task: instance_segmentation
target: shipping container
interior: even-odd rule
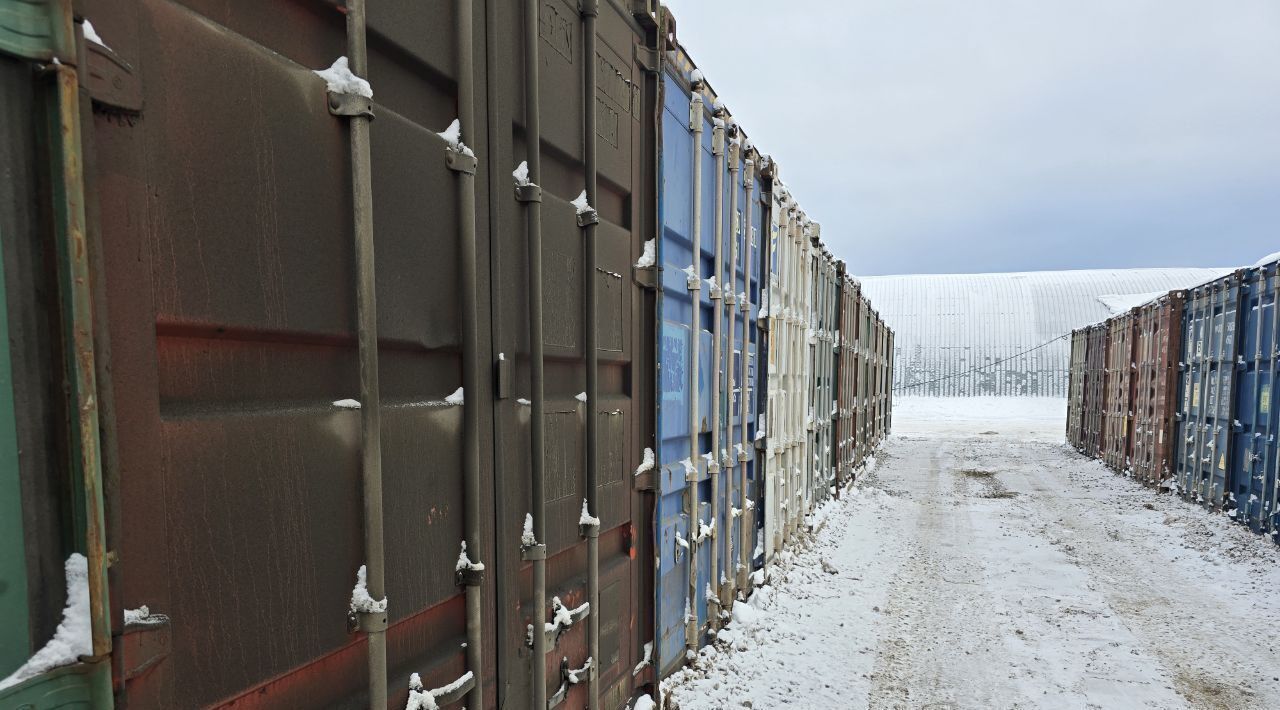
[[[777,171],[771,160],[753,150],[755,184],[748,201],[751,206],[750,219],[755,259],[753,283],[756,290],[750,299],[757,340],[752,347],[754,371],[752,404],[755,412],[754,433],[749,437],[753,446],[749,504],[744,514],[752,531],[752,544],[749,568],[753,570],[763,568],[766,557],[766,512],[768,508],[768,447],[770,376],[769,370],[772,335],[770,331],[769,296],[774,254],[771,247],[773,212],[773,177]]]
[[[1187,291],[1183,322],[1178,439],[1175,460],[1176,487],[1180,495],[1214,509],[1225,509],[1234,486],[1229,463],[1232,459],[1234,399],[1236,395],[1235,376],[1241,303],[1246,287],[1246,272],[1238,271]]]
[[[825,499],[834,480],[834,470],[831,462],[833,422],[838,413],[834,408],[834,345],[833,338],[836,328],[837,294],[836,263],[820,242],[821,227],[815,222],[811,227],[810,244],[813,249],[809,263],[812,308],[808,317],[807,347],[810,373],[808,384],[810,403],[806,417],[810,454],[804,463],[805,473],[805,501],[806,511],[819,501]]]
[[[764,540],[766,565],[791,537],[797,516],[802,514],[802,464],[808,452],[808,443],[803,420],[808,406],[804,352],[807,348],[805,331],[808,296],[807,241],[804,237],[806,217],[778,179],[777,165],[770,162],[769,169],[772,182],[770,284],[767,300],[769,326],[767,445],[765,471],[766,502]]]
[[[5,228],[5,262],[30,274],[6,279],[8,305],[27,330],[55,305],[59,277],[69,298],[65,324],[75,353],[40,325],[15,359],[15,391],[37,396],[26,435],[43,442],[76,440],[77,477],[102,480],[105,496],[59,511],[61,490],[23,490],[23,511],[52,511],[28,528],[27,585],[37,598],[17,658],[41,645],[61,604],[61,559],[73,549],[87,552],[96,608],[95,651],[117,650],[117,699],[139,707],[405,705],[413,672],[430,688],[460,682],[440,699],[478,707],[524,705],[544,682],[548,700],[582,707],[593,690],[604,707],[620,708],[653,673],[633,674],[651,637],[650,503],[631,477],[652,440],[652,329],[631,270],[654,226],[652,23],[606,1],[594,16],[563,0],[534,3],[405,2],[353,3],[139,2],[78,4],[111,48],[65,37],[71,16],[62,15],[48,47],[21,54],[4,38],[2,106],[29,117],[5,124],[4,149],[22,164],[4,202],[33,208],[15,240]],[[345,54],[377,93],[330,91],[317,73]],[[56,480],[66,448],[43,443],[21,462],[21,480]],[[51,165],[69,185],[83,165],[84,201],[39,189]],[[75,374],[71,409],[50,393],[64,375],[39,369],[62,354]],[[45,274],[59,237],[84,233],[90,245]],[[528,629],[554,620],[544,659],[531,653]],[[372,600],[351,608],[359,570]],[[151,623],[126,622],[123,611],[147,605]],[[531,512],[538,545],[522,545],[523,523]],[[511,175],[523,162],[534,185],[513,186]],[[29,4],[33,12],[69,12],[69,3]],[[590,682],[569,676],[591,657]],[[76,409],[74,432],[53,424]],[[111,550],[110,595],[104,583],[105,551]],[[46,132],[32,119],[52,105]],[[584,190],[592,210],[570,204]],[[600,524],[582,524],[583,503]],[[530,487],[543,479],[544,507]],[[529,309],[549,303],[539,321]]]
[[[1115,316],[1107,321],[1108,347],[1105,360],[1106,380],[1103,402],[1103,420],[1102,457],[1105,463],[1118,473],[1128,471],[1131,454],[1133,407],[1136,363],[1134,353],[1137,320],[1133,312],[1129,311]]]
[[[1109,347],[1109,331],[1105,324],[1096,324],[1088,328],[1087,333],[1083,429],[1083,443],[1081,450],[1086,456],[1097,457],[1101,455],[1104,432],[1105,395],[1106,389],[1106,357]]]
[[[1071,338],[1066,430],[1067,442],[1078,450],[1084,449],[1084,399],[1086,375],[1086,352],[1088,341],[1088,328],[1081,328],[1072,331]]]
[[[835,381],[836,386],[835,399],[837,410],[834,437],[837,443],[835,461],[838,491],[846,482],[854,479],[856,466],[861,462],[856,461],[854,427],[856,419],[856,412],[854,384],[856,380],[856,326],[858,287],[857,282],[848,274],[845,262],[841,261],[838,265],[838,277],[840,288],[837,304],[837,320],[838,328],[835,339],[836,364]]]
[[[892,334],[820,240],[820,233],[676,42],[674,19],[651,3],[540,0],[522,3],[306,2],[84,2],[0,7],[0,53],[0,343],[0,664],[4,678],[50,638],[61,619],[68,577],[84,578],[90,590],[94,657],[0,691],[0,706],[271,707],[403,707],[413,697],[470,707],[627,707],[707,642],[842,468],[856,473],[891,426]],[[84,39],[85,16],[110,46]]]
[[[1256,531],[1277,534],[1278,482],[1277,440],[1280,436],[1280,419],[1273,414],[1273,402],[1276,396],[1279,335],[1277,299],[1280,282],[1277,273],[1280,263],[1275,262],[1244,271],[1241,281],[1239,348],[1236,355],[1234,409],[1229,459],[1231,487],[1227,499],[1234,504],[1228,513]]]
[[[893,413],[894,387],[895,375],[894,371],[896,359],[895,354],[895,346],[896,335],[892,328],[888,328],[886,348],[882,355],[885,363],[886,373],[883,386],[885,401],[885,413],[881,437],[883,441],[892,431]]]
[[[878,446],[887,435],[890,403],[891,383],[889,378],[890,372],[890,330],[877,311],[875,315],[876,329],[876,368],[875,427],[874,446]]]
[[[1272,414],[1278,363],[1277,262],[1240,270],[1184,291],[1173,291],[1072,335],[1071,398],[1068,402],[1068,440],[1089,457],[1101,455],[1108,466],[1161,489],[1173,489],[1189,500],[1223,512],[1257,532],[1277,534],[1277,509],[1280,505],[1276,440],[1280,435],[1280,422]],[[1105,367],[1098,369],[1098,353],[1105,351]]]
[[[732,605],[738,587],[747,585],[755,534],[754,517],[755,448],[758,381],[757,355],[760,275],[765,264],[758,237],[763,211],[757,196],[764,189],[756,168],[761,158],[681,48],[673,43],[665,50],[668,61],[663,76],[661,228],[658,250],[662,263],[660,342],[660,479],[658,510],[657,666],[663,676],[682,666],[687,650],[701,647],[722,623],[721,613]]]
[[[872,404],[874,393],[872,384],[874,353],[873,339],[874,327],[873,313],[868,300],[863,296],[859,302],[858,314],[857,349],[858,356],[856,366],[858,377],[855,396],[858,408],[857,437],[856,441],[860,460],[865,461],[874,445],[874,411]]]
[[[1172,291],[1166,295],[1136,308],[1137,334],[1135,345],[1135,394],[1134,403],[1132,471],[1135,477],[1151,485],[1163,486],[1172,476],[1172,455],[1175,436],[1178,372],[1178,364],[1181,351],[1182,323],[1185,292]]]

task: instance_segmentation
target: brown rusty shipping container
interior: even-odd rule
[[[1098,324],[1088,327],[1086,338],[1085,385],[1083,411],[1082,453],[1091,457],[1099,457],[1102,452],[1102,445],[1104,434],[1104,420],[1106,384],[1106,358],[1109,342],[1109,331],[1105,324]]]
[[[885,373],[882,388],[884,399],[885,412],[882,422],[881,440],[885,439],[892,431],[894,390],[893,386],[894,380],[895,354],[895,333],[890,327],[887,331],[886,340],[882,354],[885,364]]]
[[[1128,470],[1132,443],[1132,424],[1136,363],[1134,356],[1137,323],[1135,312],[1131,311],[1112,317],[1105,324],[1108,339],[1106,358],[1106,381],[1103,402],[1103,420],[1102,457],[1105,463],[1116,471],[1123,472]]]
[[[1277,420],[1271,415],[1277,388],[1275,373],[1280,281],[1275,261],[1236,271],[1185,290],[1172,291],[1089,329],[1083,354],[1076,337],[1071,371],[1083,371],[1086,381],[1082,418],[1086,423],[1083,450],[1091,455],[1089,429],[1097,411],[1104,412],[1103,457],[1110,468],[1218,511],[1260,533],[1276,535],[1275,512],[1280,496],[1274,463]],[[1096,367],[1095,346],[1103,341],[1109,349],[1102,379],[1106,396],[1101,406],[1092,398]],[[1129,431],[1129,455],[1122,457]]]
[[[877,444],[888,435],[892,416],[892,330],[887,327],[862,295],[859,282],[851,277],[844,276],[841,299],[838,393],[837,469],[842,481],[854,479]]]
[[[1068,443],[1078,449],[1082,449],[1084,444],[1083,432],[1086,353],[1088,342],[1088,328],[1074,329],[1071,335],[1071,354],[1068,391],[1066,433]]]
[[[857,475],[892,425],[893,334],[776,178],[778,164],[753,147],[676,42],[674,19],[657,3],[608,0],[260,0],[83,0],[72,4],[0,0],[0,306],[0,523],[0,678],[21,665],[59,626],[71,565],[86,565],[94,654],[0,692],[0,705],[172,708],[626,707],[680,666],[759,578],[752,542],[763,537],[771,495],[768,455],[803,439],[817,497]],[[656,544],[661,495],[674,490],[687,539],[705,508],[738,543],[701,533],[668,576],[701,601],[705,626],[654,588],[663,560],[681,554],[677,544]],[[783,350],[795,393],[793,413],[766,423],[775,352]],[[685,420],[690,459],[663,450],[658,424]],[[663,610],[693,631],[664,656],[657,631]],[[713,604],[703,595],[698,570],[714,581],[717,565],[737,578]],[[705,479],[690,476],[703,432],[712,434]],[[689,303],[690,326],[664,319],[663,304]],[[691,280],[677,254],[678,226],[688,228]],[[812,280],[801,279],[798,255],[815,257]],[[703,205],[703,165],[718,197]]]
[[[858,339],[860,356],[857,363],[858,377],[856,396],[860,410],[857,416],[857,448],[861,453],[860,461],[865,461],[874,446],[874,413],[872,405],[875,396],[874,373],[874,335],[875,321],[869,301],[863,296],[860,301],[859,308]]]
[[[1136,308],[1135,384],[1133,450],[1131,467],[1135,477],[1150,484],[1159,485],[1172,479],[1172,459],[1176,428],[1178,364],[1183,328],[1182,323],[1186,292],[1173,290],[1168,295]]]
[[[873,421],[872,448],[882,442],[887,433],[887,426],[889,414],[890,394],[889,365],[889,346],[890,338],[888,326],[880,318],[878,312],[873,312],[875,327],[873,363],[874,376]]]
[[[429,690],[458,682],[440,701],[466,699],[469,707],[525,707],[543,664],[547,697],[582,708],[596,683],[602,707],[619,708],[655,678],[642,662],[652,635],[651,495],[635,488],[632,474],[653,438],[653,300],[631,274],[655,223],[656,25],[620,2],[507,2],[385,0],[372,3],[277,0],[244,3],[87,0],[76,4],[110,46],[52,55],[95,57],[84,80],[82,138],[95,296],[105,506],[117,702],[135,707],[405,706],[414,672]],[[331,93],[317,72],[344,58],[373,87],[372,96],[353,83]],[[0,101],[21,100],[31,65],[0,53],[6,81]],[[575,614],[546,637],[547,655],[536,659],[528,630],[553,621],[552,597]],[[167,617],[164,623],[126,623],[122,611],[145,606]],[[517,188],[511,175],[524,162],[535,185]],[[533,512],[537,546],[522,539],[526,515]],[[570,202],[584,190],[595,209],[583,213]],[[546,302],[538,339],[529,308]],[[585,499],[599,524],[579,524]],[[594,664],[579,684],[566,672]],[[352,593],[360,574],[370,600]],[[531,488],[542,477],[543,510]],[[546,605],[535,597],[544,573]]]

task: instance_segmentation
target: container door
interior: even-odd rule
[[[1270,529],[1273,519],[1274,476],[1276,452],[1276,420],[1272,405],[1275,369],[1276,291],[1276,265],[1252,270],[1245,276],[1238,365],[1236,377],[1236,409],[1230,467],[1230,497],[1234,497],[1233,515],[1256,531]]]
[[[346,118],[330,114],[325,81],[314,73],[346,53],[345,17],[336,7],[282,2],[235,4],[140,2],[85,4],[101,35],[138,78],[140,115],[103,110],[96,117],[106,301],[113,351],[121,530],[118,595],[126,609],[147,606],[170,623],[122,627],[127,647],[149,650],[127,661],[123,689],[131,704],[190,707],[237,700],[296,707],[323,697],[340,706],[366,703],[365,637],[349,628],[348,607],[365,552],[360,460],[362,446],[350,155]],[[435,2],[428,10],[416,3],[372,3],[369,16],[369,78],[376,89],[370,152],[376,287],[386,593],[389,600],[388,665],[392,696],[405,697],[411,671],[440,686],[466,671],[461,645],[466,633],[453,571],[462,535],[462,407],[446,399],[461,386],[458,178],[446,165],[446,142],[437,135],[456,117],[452,48],[430,39],[437,22],[453,27],[451,3]],[[480,475],[491,476],[491,441],[483,437]],[[479,219],[476,238],[480,253],[488,254],[488,226]],[[482,132],[462,137],[481,155],[487,150]],[[482,681],[492,682],[495,665],[489,656]],[[487,402],[488,392],[466,392],[469,401]]]
[[[693,333],[693,314],[702,290],[690,290],[690,286],[700,283],[703,265],[693,252],[694,212],[694,183],[695,135],[689,128],[691,102],[686,73],[673,67],[673,74],[664,75],[664,103],[661,116],[662,138],[661,230],[658,251],[662,265],[659,324],[659,476],[657,508],[656,655],[659,675],[664,677],[683,664],[688,619],[697,612],[689,598],[691,555],[695,554],[694,536],[697,526],[687,508],[704,470],[700,445],[693,449],[690,414],[696,402],[701,413],[707,372],[700,351],[696,362],[694,340],[702,335]],[[701,175],[704,182],[714,178],[708,170]]]
[[[490,362],[506,383],[494,396],[494,511],[497,659],[502,707],[525,707],[529,701],[533,662],[528,630],[552,621],[550,605],[556,597],[571,610],[589,601],[589,547],[578,526],[587,492],[587,422],[594,418],[597,435],[596,508],[589,513],[599,519],[599,608],[588,609],[599,624],[600,707],[619,708],[652,676],[643,662],[652,639],[651,493],[643,490],[650,478],[635,476],[646,448],[653,448],[653,323],[645,288],[632,272],[654,227],[654,133],[656,85],[642,64],[644,29],[616,3],[599,3],[594,57],[584,57],[584,25],[577,1],[545,0],[537,4],[541,143],[541,203],[546,535],[546,609],[537,609],[533,601],[532,563],[522,557],[523,522],[532,510],[530,438],[530,347],[528,327],[528,204],[516,198],[512,173],[530,156],[525,127],[525,70],[523,35],[527,3],[496,3],[496,23],[489,34],[497,64],[488,76],[494,121],[486,174],[492,185],[493,249],[487,253],[494,342]],[[584,618],[555,635],[544,660],[549,695],[565,688],[564,707],[586,707],[586,683],[570,687],[565,670],[582,668],[590,656],[589,619]],[[595,264],[586,263],[584,230],[572,201],[586,188],[584,124],[587,112],[595,112],[597,171]],[[596,328],[599,391],[594,402],[586,396],[587,328]],[[586,288],[593,281],[596,289],[596,323],[586,321]],[[583,80],[586,62],[595,62],[597,84],[590,100]]]
[[[1182,495],[1213,508],[1226,506],[1231,488],[1229,469],[1233,406],[1235,397],[1233,384],[1237,349],[1237,321],[1242,290],[1241,274],[1233,274],[1195,289],[1188,298],[1183,347],[1185,367],[1182,388],[1182,421],[1178,460],[1178,482]]]

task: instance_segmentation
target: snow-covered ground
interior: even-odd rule
[[[1280,548],[1219,516],[1120,477],[1062,444],[1065,403],[1061,400],[905,399],[895,403],[894,435],[884,444],[878,467],[839,501],[830,502],[814,516],[817,530],[811,541],[772,570],[770,584],[736,609],[717,646],[703,650],[693,668],[679,672],[663,685],[667,699],[684,709],[745,707],[862,708],[1280,708]]]
[[[981,435],[1060,443],[1065,438],[1066,404],[1065,399],[1045,397],[975,397],[957,398],[899,397],[893,403],[893,433],[902,436],[963,437]]]

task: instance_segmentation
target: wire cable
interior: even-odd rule
[[[895,386],[892,391],[897,392],[925,386],[952,379],[968,376],[989,368],[995,367],[1009,361],[1042,349],[1062,340],[1071,338],[1072,333],[1066,333],[1036,346],[993,362],[973,368],[967,371],[941,377],[926,381],[907,385]]]

